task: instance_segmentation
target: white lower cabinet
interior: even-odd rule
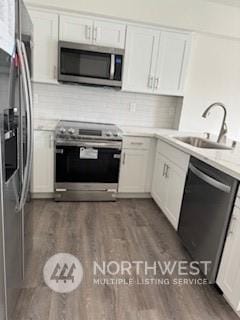
[[[232,220],[229,229],[228,235],[226,240],[223,254],[217,279],[217,283],[223,292],[226,299],[231,305],[235,311],[240,311],[240,256],[239,252],[240,244],[240,209],[235,206],[233,212]]]
[[[36,130],[34,133],[34,141],[33,164],[32,181],[31,190],[32,193],[52,193],[54,190],[54,147],[53,132]]]
[[[153,155],[153,140],[148,138],[126,137],[123,142],[123,148],[122,152],[120,172],[119,183],[119,192],[124,193],[146,193],[150,192],[150,188],[151,182],[154,156]]]
[[[151,192],[153,198],[159,206],[176,230],[178,225],[183,195],[189,160],[189,156],[174,148],[160,141],[157,148],[157,152],[155,160],[155,165],[153,173],[152,191]]]

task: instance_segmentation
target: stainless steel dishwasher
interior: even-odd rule
[[[191,156],[186,182],[179,223],[178,232],[183,244],[194,261],[211,261],[208,265],[207,272],[204,272],[205,267],[201,269],[210,283],[215,283],[223,248],[236,194],[238,184],[237,180],[226,174],[192,157]],[[204,264],[200,264],[200,268],[204,266]]]

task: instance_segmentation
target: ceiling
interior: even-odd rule
[[[206,1],[213,2],[214,2],[222,4],[231,6],[240,7],[240,0],[208,0]]]

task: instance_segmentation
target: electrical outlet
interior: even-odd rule
[[[130,103],[129,107],[129,111],[133,113],[136,112],[136,103]]]

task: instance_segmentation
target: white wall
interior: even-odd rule
[[[179,114],[175,111],[182,106],[177,105],[180,98],[128,93],[118,91],[111,89],[69,85],[58,85],[34,84],[34,115],[35,119],[52,119],[57,120],[61,119],[70,120],[108,122],[124,125],[169,128],[174,128],[176,121],[175,116]],[[131,103],[133,108],[136,110],[131,110]]]
[[[190,30],[213,33],[236,37],[240,37],[240,8],[228,6],[204,0],[117,0],[67,0],[26,0],[26,4],[31,4],[42,5],[69,10],[85,12],[132,20],[154,24],[159,24],[165,26],[181,28],[185,28]]]
[[[207,106],[216,101],[223,102],[227,107],[228,115],[227,122],[229,130],[229,136],[240,140],[240,41],[213,37],[212,36],[196,35],[193,42],[193,46],[192,55],[190,63],[190,68],[187,80],[184,101],[183,100],[182,114],[180,124],[180,130],[189,131],[206,131],[214,133],[218,133],[222,117],[222,111],[217,109],[212,111],[207,121],[200,116]]]

